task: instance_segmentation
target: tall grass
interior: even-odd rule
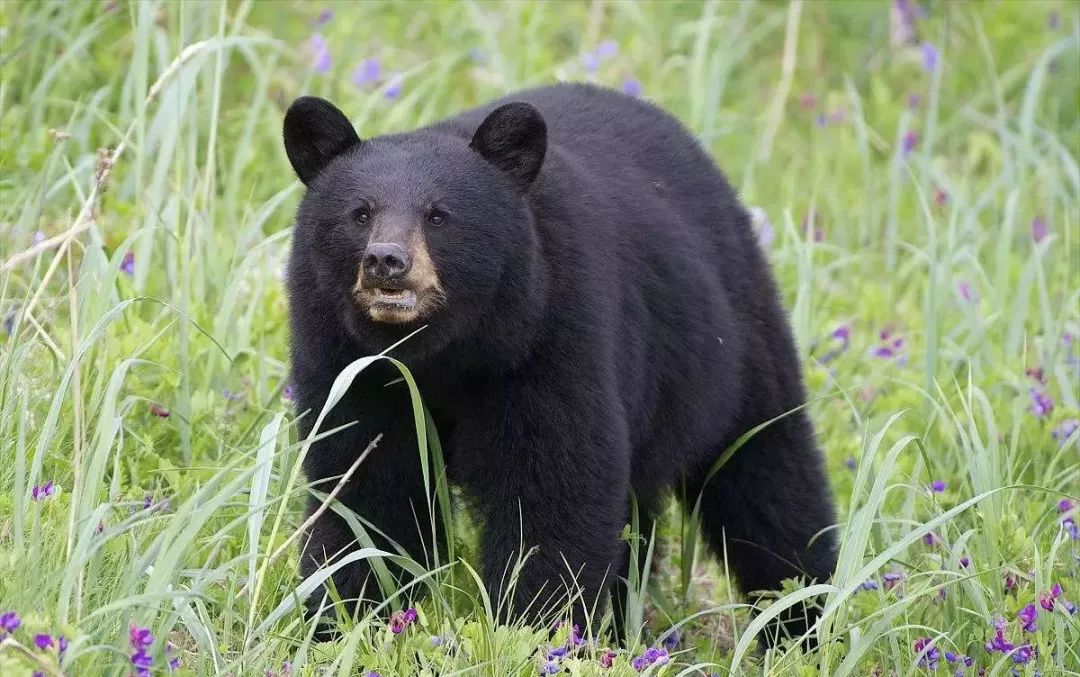
[[[1070,2],[926,3],[927,16],[913,19],[919,40],[938,50],[933,69],[918,44],[890,45],[890,4],[836,2],[347,3],[55,2],[0,3],[0,528],[0,613],[16,611],[23,625],[0,641],[0,674],[126,674],[132,671],[130,627],[150,628],[155,674],[178,657],[182,674],[281,674],[286,661],[294,674],[537,674],[571,631],[503,624],[504,599],[489,599],[474,568],[476,546],[466,511],[443,509],[451,547],[420,562],[374,548],[365,519],[328,500],[358,534],[354,559],[369,559],[388,597],[386,605],[342,624],[337,642],[320,642],[299,610],[332,571],[300,581],[295,563],[308,487],[298,465],[313,440],[299,438],[288,396],[282,267],[299,190],[280,148],[281,113],[293,96],[311,92],[337,100],[365,136],[413,127],[522,86],[561,79],[590,79],[620,88],[627,81],[685,120],[776,234],[768,247],[805,363],[812,412],[840,504],[841,558],[832,580],[790,585],[754,617],[729,584],[725,567],[700,549],[695,516],[669,512],[652,539],[634,522],[625,535],[641,568],[631,576],[627,619],[631,640],[606,669],[602,633],[553,663],[568,675],[636,674],[630,660],[677,630],[671,663],[648,668],[651,674],[743,673],[849,675],[929,671],[925,637],[994,674],[1080,672],[1080,622],[1064,601],[1080,603],[1080,546],[1057,503],[1080,498],[1080,432],[1066,425],[1080,416],[1080,58],[1080,12]],[[820,594],[823,608],[810,654],[795,640],[762,655],[753,650],[768,618]],[[438,436],[405,365],[396,364],[409,384],[431,500],[456,505],[445,479]],[[995,617],[1005,617],[1010,642],[1039,648],[1030,664],[985,648]],[[366,58],[380,58],[385,76],[377,83],[353,85],[352,68]],[[309,37],[323,34],[333,62],[326,73],[314,69]],[[590,72],[581,57],[610,38],[619,52]],[[398,636],[387,627],[391,612],[415,605],[419,619]],[[1030,602],[1039,610],[1036,633],[1024,633],[1016,616]],[[38,632],[69,640],[63,655],[34,645]],[[1052,612],[1038,606],[1055,582],[1064,589]],[[374,359],[372,355],[341,374],[339,388]],[[340,614],[333,594],[322,599],[323,616]],[[51,498],[33,498],[49,480],[59,487]],[[1032,389],[1055,403],[1035,411]],[[408,572],[396,580],[387,561]]]

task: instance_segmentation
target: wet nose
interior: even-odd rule
[[[363,275],[374,281],[388,281],[405,276],[409,270],[411,265],[410,257],[402,246],[392,243],[370,243],[365,251],[362,260]]]

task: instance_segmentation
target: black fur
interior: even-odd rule
[[[306,435],[340,369],[359,357],[379,352],[423,324],[426,328],[391,352],[412,370],[441,437],[451,480],[461,486],[482,523],[483,577],[496,596],[521,543],[538,548],[524,567],[512,605],[520,613],[534,598],[563,593],[572,569],[584,594],[575,614],[594,604],[626,567],[620,531],[628,521],[631,489],[642,506],[656,506],[667,489],[686,485],[691,504],[701,490],[704,537],[719,554],[724,546],[736,580],[744,591],[777,588],[784,577],[828,578],[836,562],[833,532],[810,539],[835,521],[829,490],[810,420],[803,411],[785,417],[749,441],[703,489],[702,480],[719,455],[748,429],[804,403],[800,365],[770,271],[732,188],[698,143],[674,118],[650,104],[591,85],[560,85],[528,90],[417,131],[359,141],[330,104],[301,98],[285,118],[288,155],[308,189],[299,209],[288,278],[294,382]],[[359,423],[313,446],[304,464],[311,481],[340,476],[378,432],[385,438],[341,495],[341,500],[421,561],[432,543],[407,390],[388,366],[365,371],[322,428]],[[353,302],[351,291],[368,234],[351,216],[363,199],[422,229],[447,300],[430,317],[405,325],[375,323]],[[316,523],[301,562],[304,574],[353,545],[354,536],[341,519],[329,512]],[[365,566],[356,564],[334,578],[343,598],[378,598]],[[439,227],[424,223],[423,214],[436,200],[448,216]]]

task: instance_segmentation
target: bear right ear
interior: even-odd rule
[[[298,177],[305,185],[309,185],[315,177],[333,158],[352,147],[362,142],[347,117],[331,103],[318,97],[305,96],[295,99],[286,113],[283,125],[284,146],[291,164]]]

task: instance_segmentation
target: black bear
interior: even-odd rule
[[[807,413],[797,354],[772,276],[735,192],[696,140],[674,118],[652,104],[592,85],[562,84],[524,91],[414,131],[361,140],[344,113],[320,98],[299,97],[284,116],[284,143],[290,163],[307,189],[298,210],[288,275],[292,376],[302,432],[308,435],[338,373],[354,359],[387,350],[411,369],[439,435],[450,480],[461,488],[481,526],[482,574],[495,602],[506,594],[513,612],[531,614],[574,585],[573,616],[583,621],[630,566],[621,532],[629,520],[632,494],[645,516],[653,516],[674,487],[692,504],[701,495],[701,527],[715,553],[724,553],[743,591],[776,589],[787,576],[826,580],[835,565],[834,511],[823,463]],[[395,543],[420,562],[441,534],[442,518],[429,513],[408,390],[384,361],[362,373],[320,428],[348,427],[314,442],[303,464],[307,478],[327,493],[377,434],[383,438],[337,497],[368,522],[377,545]],[[315,520],[302,556],[303,575],[357,547],[353,530],[332,510]],[[332,579],[343,600],[376,601],[380,593],[364,561],[341,568]],[[752,436],[712,478],[706,477],[722,453],[753,427],[797,409]],[[508,573],[524,551],[530,553],[507,595]]]

